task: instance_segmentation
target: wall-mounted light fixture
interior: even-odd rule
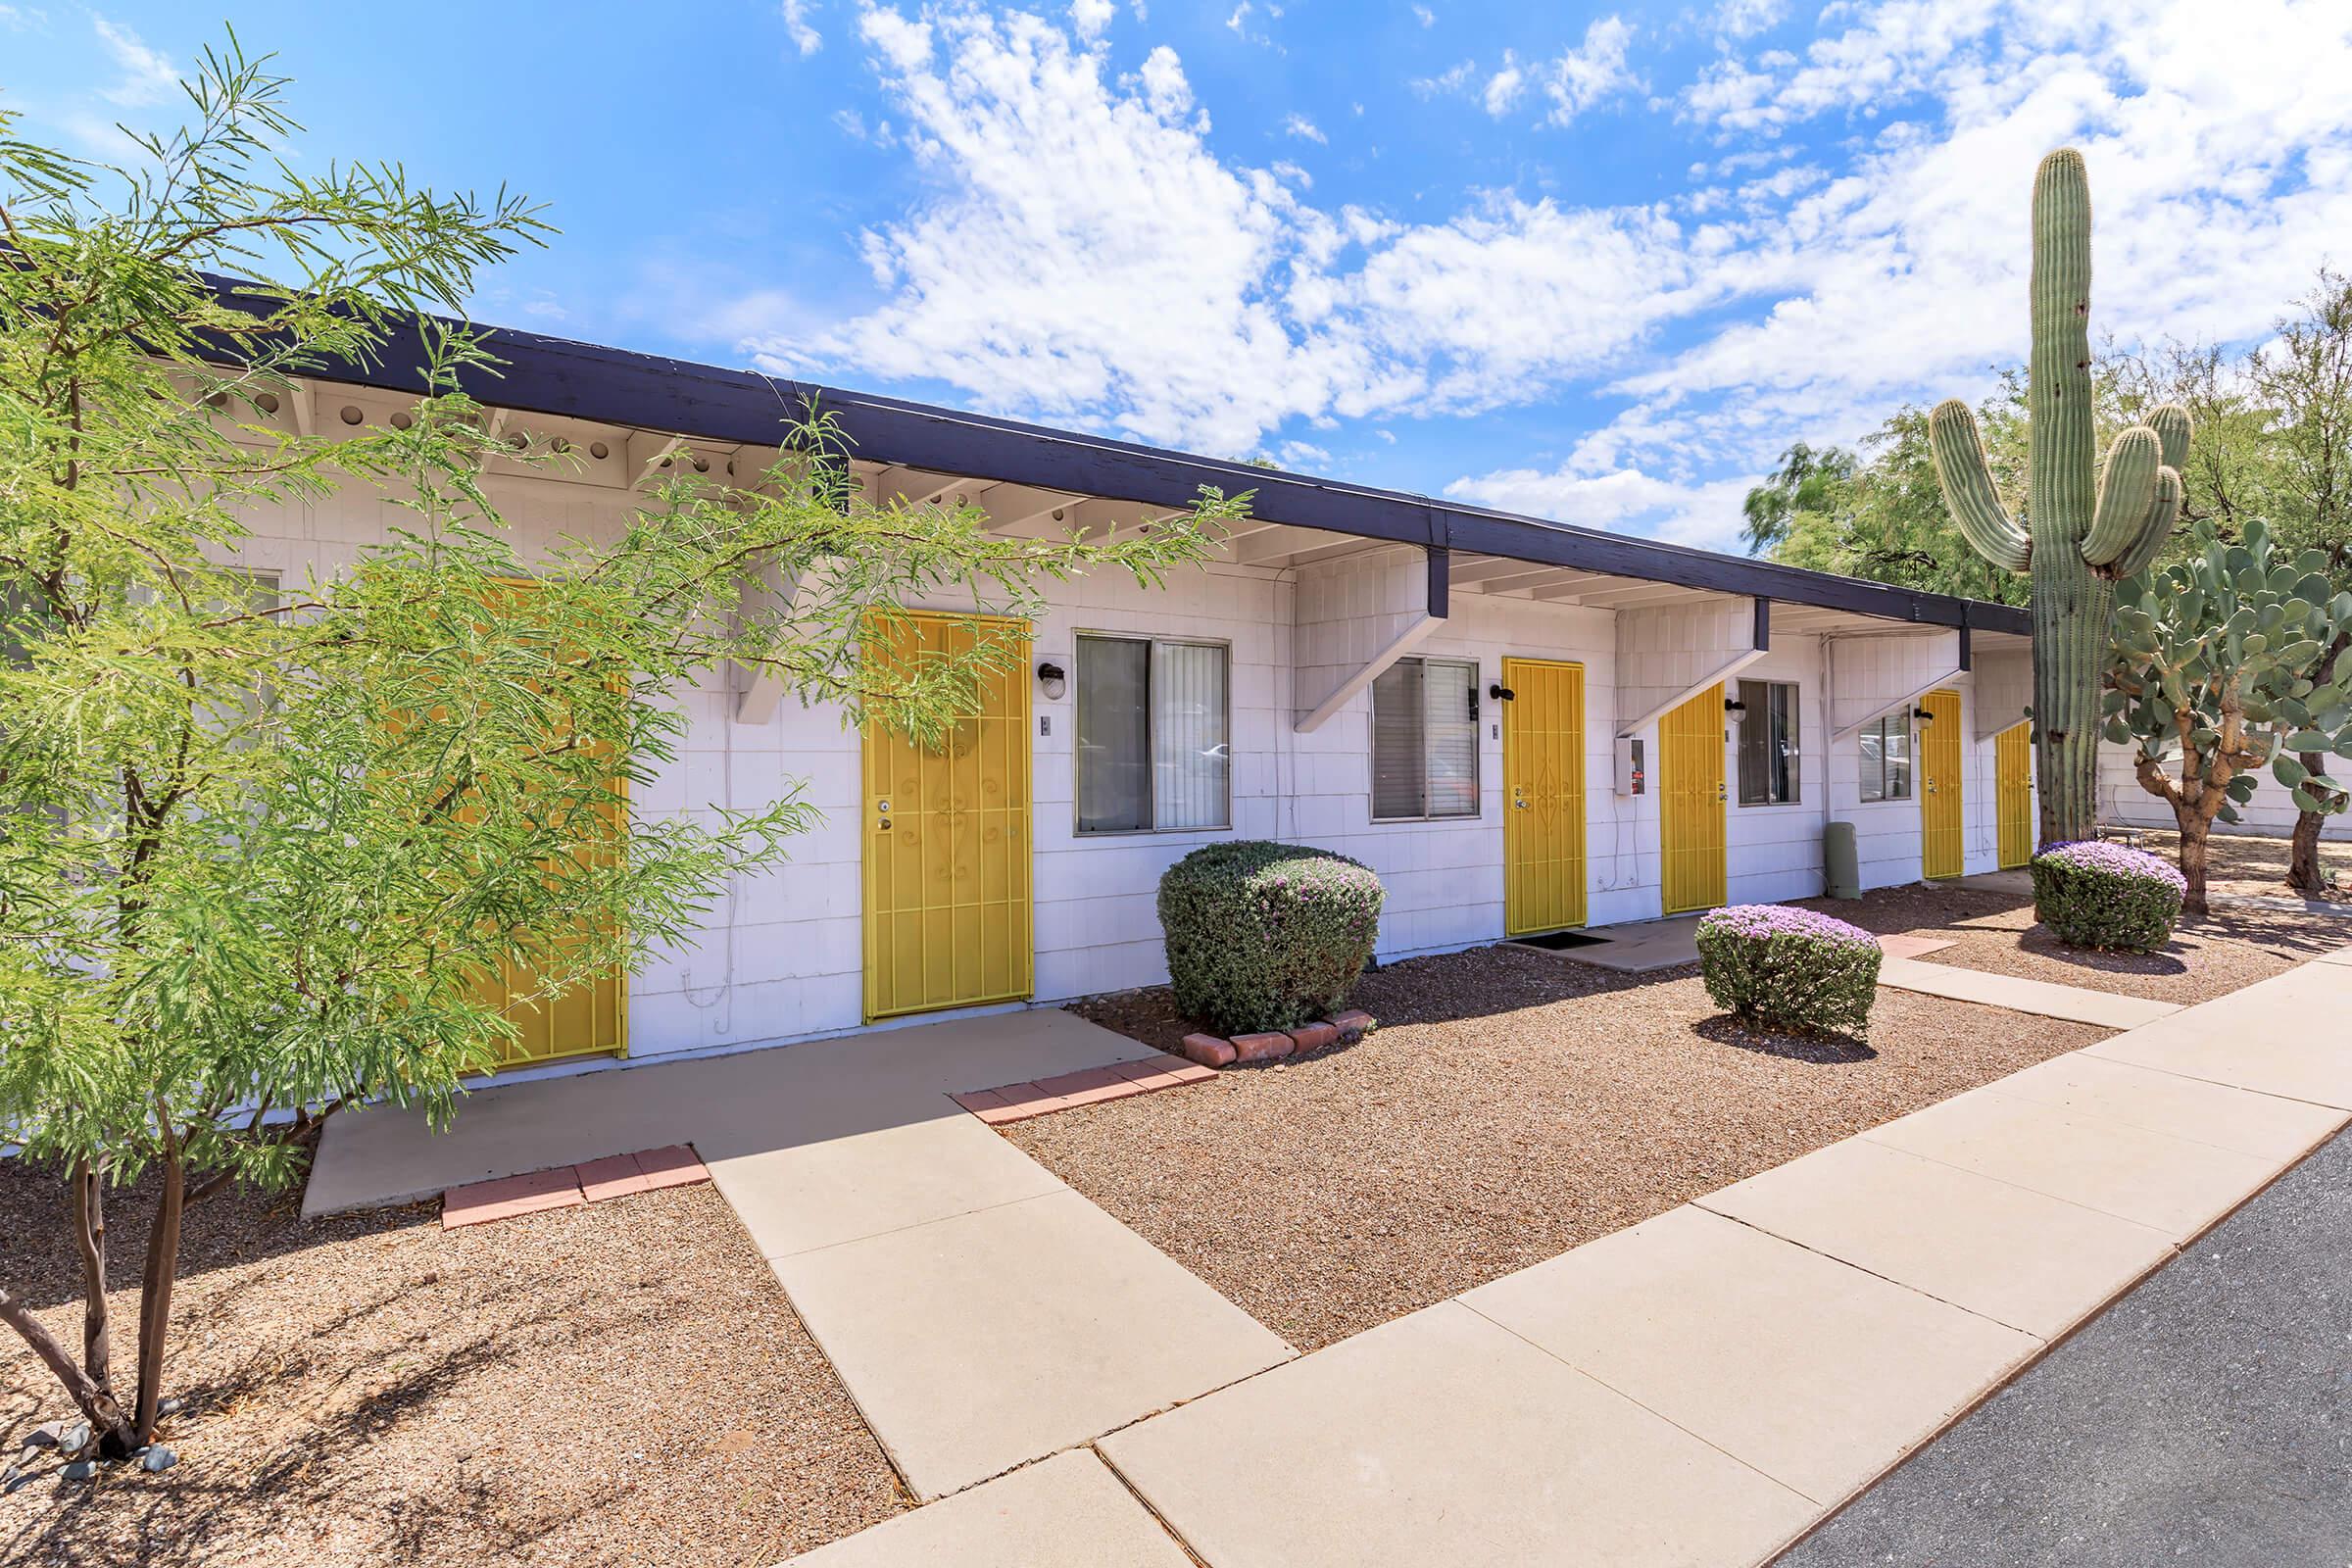
[[[1499,702],[1509,702],[1515,700],[1515,692],[1497,682],[1490,684],[1489,691],[1490,698]]]
[[[1056,663],[1046,662],[1039,665],[1036,672],[1042,693],[1048,701],[1059,701],[1067,690],[1065,671]]]
[[[1922,707],[1913,709],[1913,716],[1920,721],[1923,726],[1932,724],[1935,715],[1931,710]]]
[[[1745,704],[1736,699],[1727,698],[1724,702],[1724,709],[1731,721],[1737,725],[1743,725],[1746,714]]]

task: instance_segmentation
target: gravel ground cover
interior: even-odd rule
[[[1230,1069],[1187,1091],[1081,1106],[1005,1129],[1020,1147],[1301,1349],[1325,1345],[1642,1220],[1694,1197],[2046,1057],[2095,1042],[2109,1031],[1882,990],[1867,1043],[1762,1034],[1738,1028],[1706,998],[1693,966],[1631,978],[1536,950],[1500,946],[1395,964],[1366,975],[1350,999],[1382,1021],[1362,1043],[1256,1069]],[[1165,1050],[1186,1032],[1163,988],[1074,1004],[1081,1016]]]
[[[2285,839],[2217,834],[2208,839],[2208,886],[2210,897],[2300,898],[2283,885],[2291,849]],[[2352,904],[2352,842],[2323,841],[2320,850],[2322,872],[2333,881],[2332,899]],[[2140,839],[2141,847],[2177,865],[2180,835],[2170,830],[2144,832]]]
[[[2352,917],[2215,900],[2211,915],[2182,920],[2166,947],[2152,954],[2106,953],[2067,946],[2036,923],[2031,892],[2004,892],[1952,885],[1918,884],[1871,891],[1858,901],[1805,900],[1805,906],[1824,910],[1880,935],[1904,934],[1948,939],[1956,945],[1922,956],[1923,960],[2183,1004],[2211,1000],[2284,971],[2316,955],[2352,943]]]
[[[162,1435],[181,1462],[162,1475],[109,1473],[96,1484],[60,1482],[53,1459],[0,1500],[0,1561],[12,1564],[402,1565],[766,1565],[878,1521],[906,1505],[888,1461],[721,1197],[700,1185],[444,1233],[433,1204],[304,1224],[292,1200],[223,1194],[190,1212],[176,1311],[172,1391],[189,1401]],[[69,1344],[79,1344],[78,1275],[59,1223],[60,1185],[48,1174],[0,1159],[0,1273]],[[53,1382],[12,1333],[0,1335],[0,1439],[10,1459],[34,1424],[74,1413]],[[119,1202],[110,1239],[117,1325],[134,1324],[144,1204]],[[118,1328],[117,1369],[129,1366],[134,1347]]]

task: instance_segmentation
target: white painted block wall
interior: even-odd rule
[[[1384,959],[1496,940],[1503,927],[1501,712],[1482,700],[1480,815],[1446,822],[1374,823],[1370,815],[1368,691],[1308,736],[1294,721],[1425,608],[1425,574],[1419,552],[1403,548],[1289,571],[1216,564],[1148,591],[1122,575],[1095,574],[1058,590],[1036,627],[1034,657],[1072,668],[1080,631],[1161,632],[1231,645],[1232,828],[1079,837],[1071,799],[1074,692],[1051,702],[1033,688],[1036,998],[1043,1003],[1164,980],[1154,898],[1159,874],[1193,847],[1226,837],[1270,837],[1335,849],[1372,864],[1389,890],[1379,948]],[[810,1038],[861,1025],[860,742],[836,710],[787,701],[765,724],[737,722],[734,693],[714,685],[682,698],[686,729],[677,759],[658,771],[638,797],[647,810],[707,814],[799,790],[824,816],[779,868],[736,878],[712,907],[699,941],[662,954],[630,983],[630,1056],[637,1059]],[[1589,917],[1597,926],[1659,914],[1657,798],[1613,795],[1610,736],[1638,694],[1686,684],[1746,646],[1750,609],[1738,601],[1666,615],[1461,595],[1417,653],[1477,660],[1482,694],[1511,655],[1578,660],[1586,666]],[[1852,811],[1852,745],[1829,745],[1821,639],[1785,635],[1748,675],[1800,686],[1800,801],[1753,808],[1728,804],[1731,899],[1778,900],[1819,893],[1821,825],[1832,811]],[[241,560],[290,580],[343,569],[405,515],[378,492],[358,489],[255,515]],[[485,481],[529,556],[564,534],[611,539],[623,525],[633,498],[609,486],[493,472]],[[1915,879],[1919,870],[1916,804],[1869,809],[1873,884]],[[1970,843],[1970,869],[1991,864],[1989,807]],[[1643,734],[1655,770],[1655,725]],[[1839,679],[1853,666],[1839,645]]]

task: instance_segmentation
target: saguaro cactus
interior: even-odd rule
[[[2092,836],[2102,674],[2108,659],[2116,581],[2143,569],[2161,549],[2178,516],[2191,421],[2184,408],[2169,403],[2114,439],[2101,473],[2095,469],[2092,396],[2087,325],[2090,273],[2090,206],[2083,159],[2072,148],[2050,153],[2037,169],[2033,198],[2031,304],[2032,342],[2028,387],[2030,481],[2026,523],[2012,520],[1996,496],[1972,411],[1959,399],[1942,402],[1931,415],[1930,441],[1946,503],[1969,544],[1989,563],[2032,578],[2036,762],[2042,844]]]

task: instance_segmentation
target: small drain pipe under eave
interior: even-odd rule
[[[1347,678],[1314,710],[1296,720],[1295,734],[1311,734],[1374,682],[1379,675],[1418,645],[1446,620],[1449,607],[1449,551],[1442,546],[1427,546],[1427,600],[1425,610],[1355,672]],[[1294,645],[1293,658],[1298,657]]]

